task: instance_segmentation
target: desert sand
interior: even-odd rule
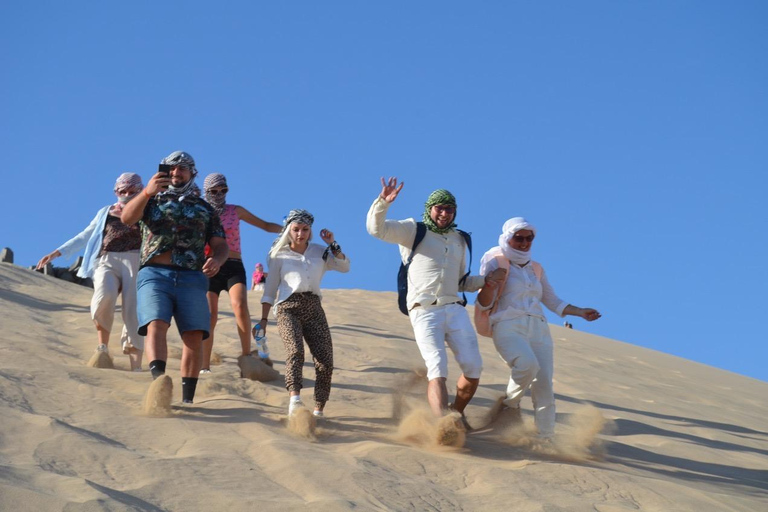
[[[335,340],[334,385],[325,418],[297,429],[287,423],[287,395],[281,379],[266,383],[241,378],[237,362],[239,344],[233,317],[224,296],[214,349],[222,361],[200,380],[194,405],[181,406],[179,371],[180,339],[172,327],[168,373],[174,385],[169,413],[150,417],[142,409],[152,379],[148,371],[133,373],[119,347],[120,317],[117,313],[110,349],[115,369],[87,367],[97,343],[88,308],[92,290],[7,264],[0,264],[0,510],[89,511],[93,510],[264,511],[314,510],[621,511],[768,511],[768,383],[599,336],[552,325],[556,348],[557,437],[553,445],[540,446],[526,433],[532,422],[530,398],[523,401],[523,426],[509,425],[503,415],[489,424],[494,406],[506,387],[508,370],[487,338],[480,338],[485,367],[480,389],[466,412],[471,427],[460,448],[435,444],[436,425],[426,411],[422,365],[407,317],[397,311],[395,293],[354,290],[325,290],[323,302]],[[283,348],[273,322],[267,332],[274,368],[283,374]],[[309,360],[305,366],[304,402],[311,406],[314,371]],[[251,309],[256,312],[261,294],[250,291]],[[724,347],[738,350],[738,340],[723,340]],[[450,388],[460,372],[452,361]]]

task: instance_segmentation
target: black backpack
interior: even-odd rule
[[[416,249],[423,239],[426,234],[426,225],[422,222],[417,222],[417,228],[415,238],[412,246],[411,251],[406,263],[401,263],[398,273],[397,284],[398,288],[398,303],[399,309],[403,314],[408,315],[407,301],[408,283],[407,277],[409,268],[413,258]],[[459,281],[460,286],[465,282],[470,273],[472,258],[472,250],[471,235],[464,231],[456,229],[464,239],[469,252],[470,258],[467,272],[463,275]],[[463,299],[462,306],[466,306],[467,302],[466,295],[462,292]]]

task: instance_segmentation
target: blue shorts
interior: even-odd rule
[[[208,287],[208,278],[200,271],[182,269],[165,266],[147,266],[140,269],[137,278],[137,312],[139,328],[138,333],[144,337],[147,333],[147,327],[150,322],[159,319],[169,324],[173,316],[180,334],[190,331],[203,331],[203,339],[209,338],[210,314],[206,294]]]

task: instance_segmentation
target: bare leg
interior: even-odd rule
[[[147,336],[145,338],[145,349],[148,361],[161,360],[166,362],[168,357],[167,344],[167,330],[171,325],[161,320],[154,320],[148,324]]]
[[[206,296],[208,301],[211,321],[210,322],[209,337],[202,341],[202,363],[201,368],[210,369],[211,364],[210,363],[214,338],[214,333],[218,318],[218,309],[219,295],[212,292],[207,292]]]
[[[453,409],[462,414],[464,410],[474,395],[479,384],[479,379],[472,379],[466,378],[462,373],[457,383],[456,397],[453,403]]]
[[[428,381],[427,397],[430,407],[434,415],[437,417],[443,416],[448,407],[448,394],[446,384],[446,378],[442,377],[438,377]]]
[[[131,369],[133,370],[141,368],[143,356],[143,351],[134,347],[129,350],[128,354],[129,356]]]
[[[236,320],[238,333],[241,343],[242,355],[249,355],[251,347],[251,320],[247,302],[247,291],[245,285],[240,282],[230,288],[229,293],[232,307]]]
[[[198,378],[201,367],[202,359],[203,331],[197,330],[195,331],[187,331],[182,334],[183,347],[180,370],[181,377],[191,377]]]
[[[96,324],[98,343],[101,344],[108,345],[110,336],[110,331]]]

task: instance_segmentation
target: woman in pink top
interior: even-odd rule
[[[224,228],[229,249],[229,258],[221,268],[218,274],[209,280],[209,289],[207,295],[211,316],[210,337],[203,342],[203,362],[200,374],[210,373],[210,362],[214,338],[214,332],[217,321],[219,295],[223,289],[228,292],[235,317],[243,356],[250,356],[251,340],[251,321],[247,301],[247,283],[245,269],[242,262],[239,224],[241,220],[272,233],[279,233],[282,229],[281,225],[265,221],[254,215],[243,207],[226,203],[226,196],[228,189],[225,175],[218,173],[208,174],[204,181],[204,192],[206,201],[216,210]]]

